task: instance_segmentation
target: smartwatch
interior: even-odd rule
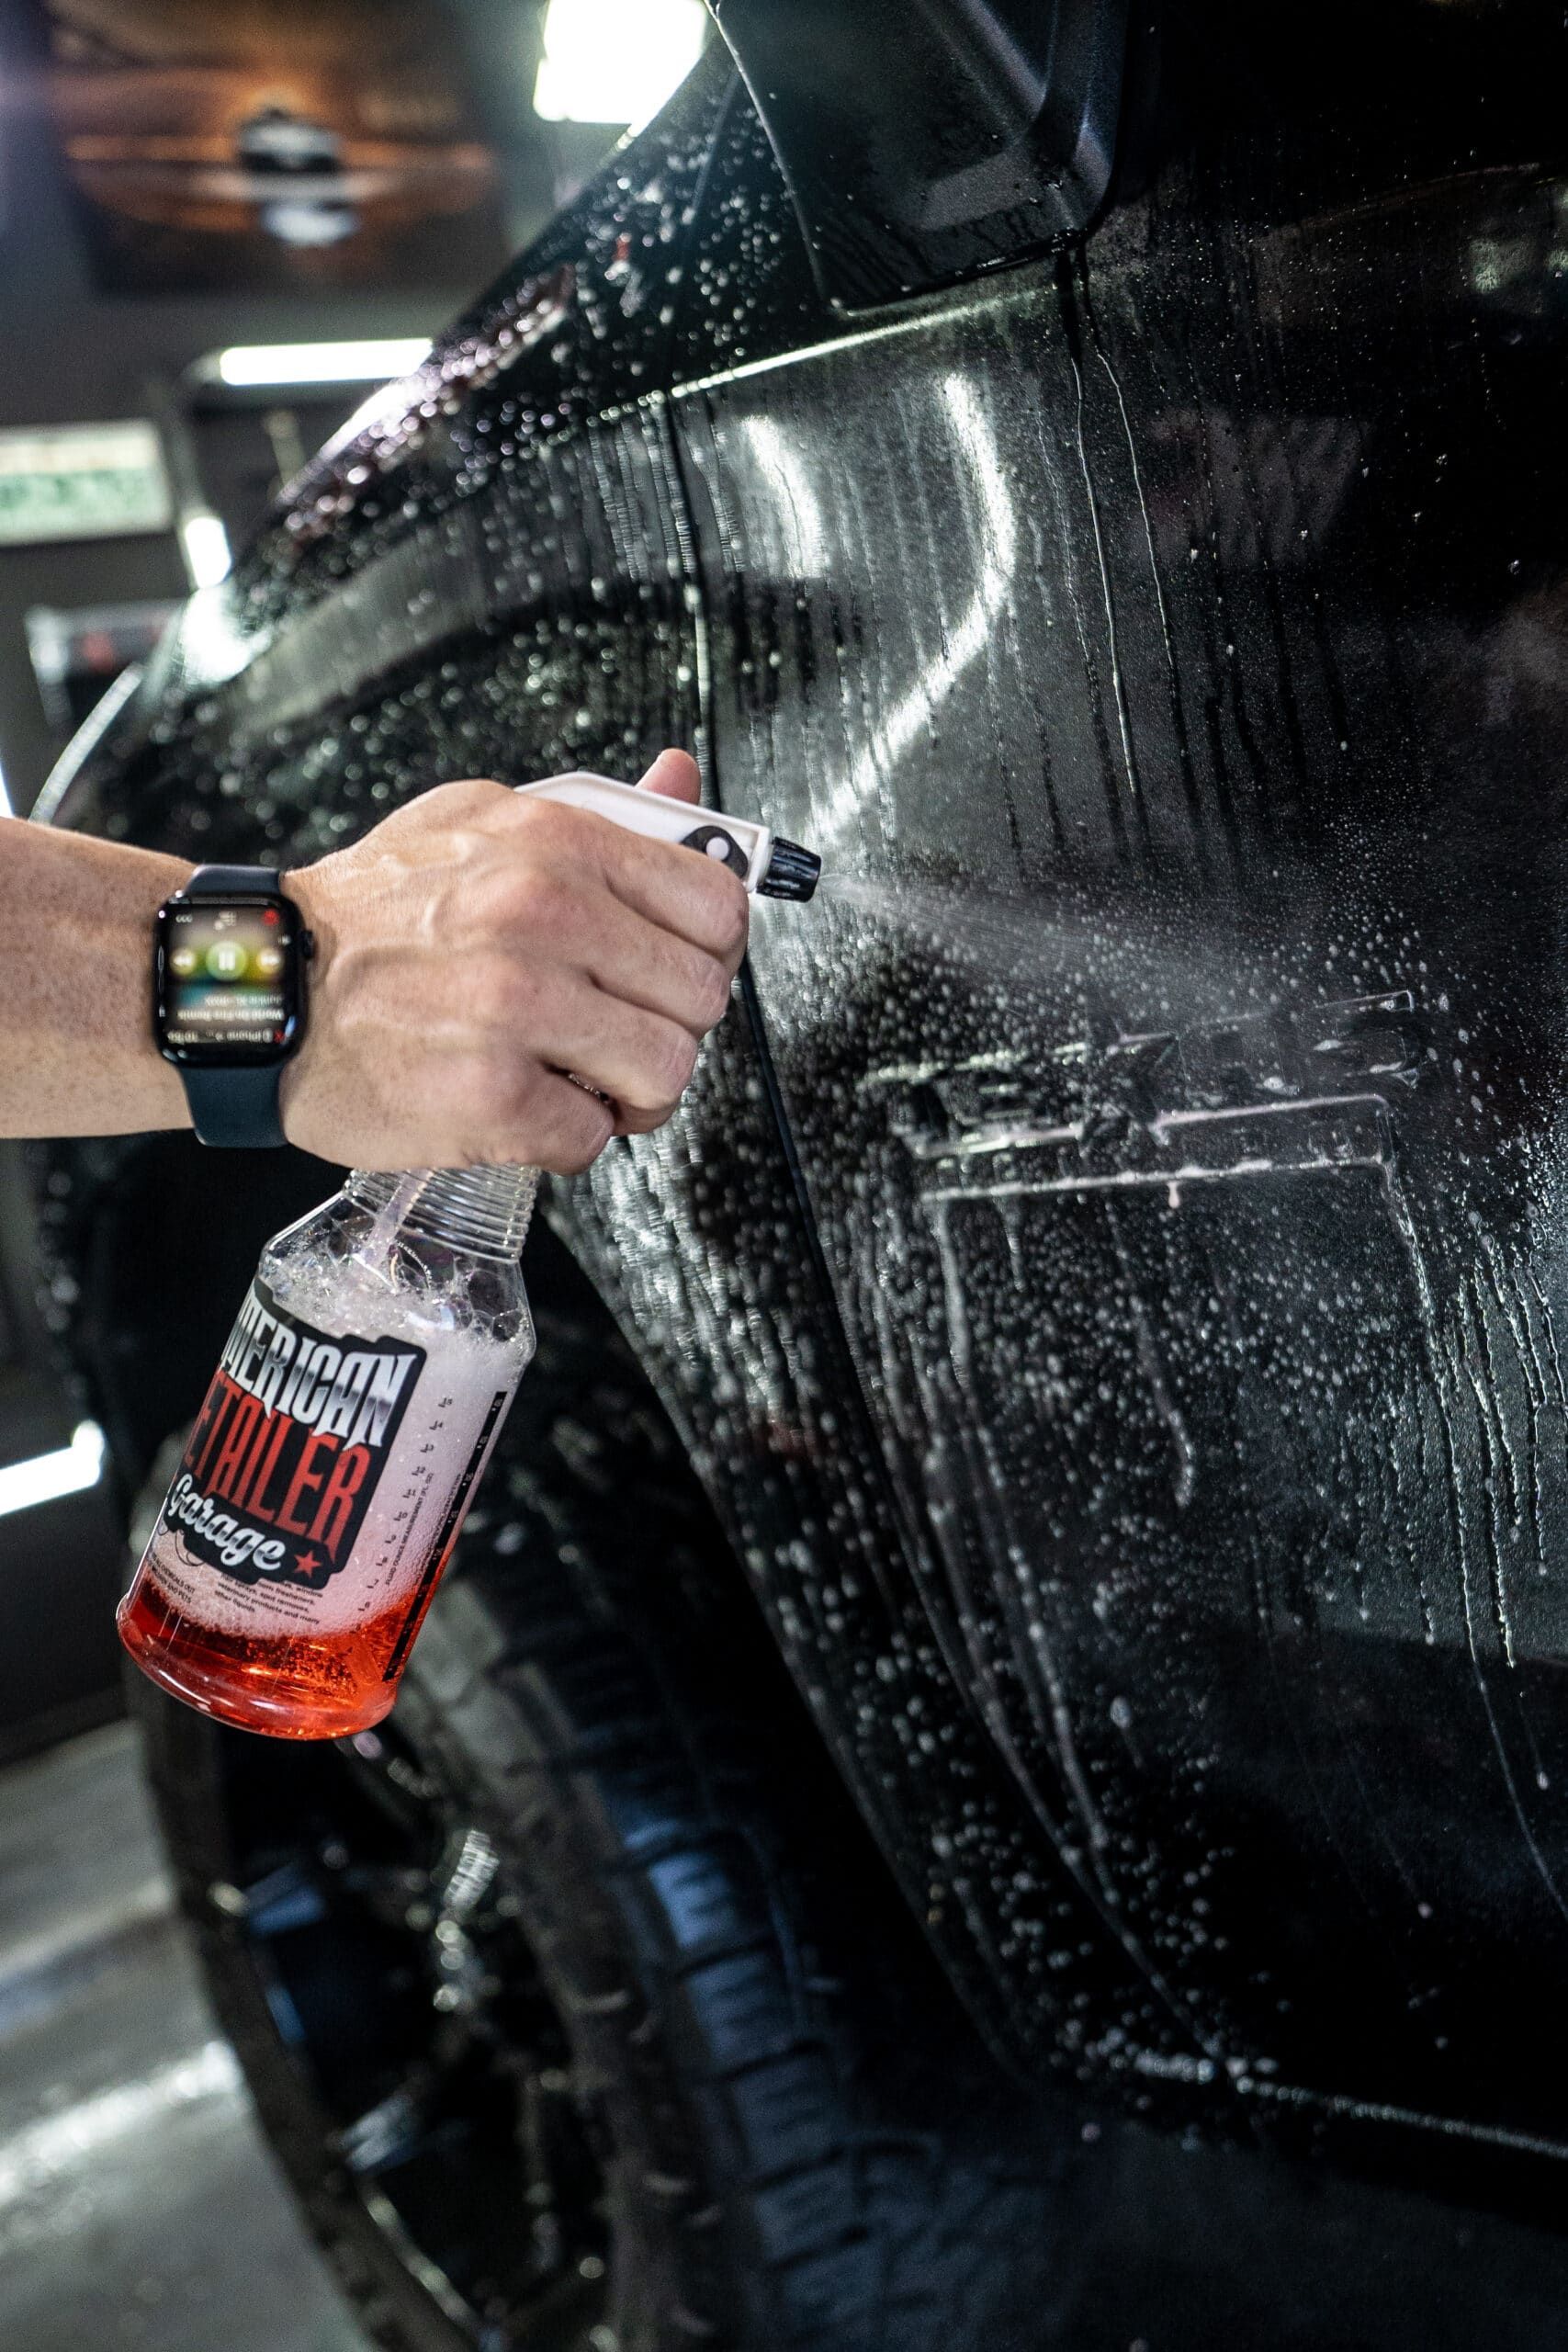
[[[198,1138],[206,1145],[228,1148],[274,1148],[285,1143],[278,1110],[282,1070],[303,1039],[306,1013],[304,971],[314,944],[296,905],[285,896],[276,869],[209,865],[197,868],[185,887],[157,910],[154,961],[154,1031],[159,1051],[180,1071]]]

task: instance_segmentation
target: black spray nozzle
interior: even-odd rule
[[[822,859],[815,854],[785,839],[775,838],[769,865],[757,888],[759,895],[801,902],[813,899],[822,869]]]

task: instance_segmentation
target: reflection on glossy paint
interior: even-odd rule
[[[949,632],[936,663],[915,682],[874,730],[863,755],[823,801],[816,832],[825,853],[854,826],[866,799],[886,786],[897,763],[919,737],[934,726],[942,707],[983,652],[1008,606],[1017,556],[1017,524],[995,436],[973,381],[955,373],[944,378],[939,392],[979,514],[971,527],[983,554],[971,601]]]
[[[775,500],[785,568],[801,582],[825,575],[831,561],[820,506],[813,485],[811,467],[793,447],[779,421],[768,414],[755,414],[745,419],[740,426],[758,472]]]

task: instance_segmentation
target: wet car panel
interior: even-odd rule
[[[783,1100],[860,1379],[900,1495],[919,1612],[1055,1856],[1190,2039],[1174,2053],[1097,2001],[1089,2046],[1140,2073],[1213,2075],[1269,2107],[1321,2098],[1553,2138],[1561,2121],[1517,2031],[1520,2003],[1547,2002],[1564,1927],[1554,1542],[1566,1474],[1553,1153],[1558,852],[1521,813],[1557,803],[1562,705],[1518,675],[1523,645],[1561,644],[1561,605],[1540,557],[1550,376],[1539,340],[1555,283],[1534,129],[1506,115],[1517,62],[1492,20],[1486,164],[1411,187],[1413,151],[1440,141],[1476,51],[1409,14],[1438,116],[1400,142],[1392,74],[1333,177],[1327,87],[1285,90],[1277,44],[1267,115],[1153,198],[1115,210],[1077,265],[1041,263],[867,334],[687,390],[676,401],[710,619],[715,769],[727,804],[818,843],[845,879],[813,926],[760,923],[752,957]],[[999,2014],[1077,2048],[1083,2024],[1038,1993],[1075,1955],[1043,1914],[1044,1876],[1007,1879],[985,1804],[967,1827],[989,1896]],[[1506,302],[1493,254],[1513,223]]]

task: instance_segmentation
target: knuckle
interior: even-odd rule
[[[615,1132],[615,1120],[607,1107],[585,1102],[583,1110],[547,1144],[539,1162],[553,1173],[576,1174],[584,1171],[598,1157]]]
[[[750,903],[747,893],[737,878],[727,872],[716,873],[715,881],[720,886],[715,900],[714,919],[716,930],[725,955],[738,961],[744,949],[749,932]]]
[[[682,948],[678,967],[679,999],[686,1026],[694,1023],[705,1032],[718,1023],[728,1004],[731,978],[726,967],[717,956],[695,947]]]
[[[671,1024],[661,1024],[648,1056],[649,1075],[657,1102],[672,1103],[682,1094],[694,1071],[697,1051],[696,1042],[688,1033]]]
[[[431,808],[445,817],[470,820],[491,813],[511,800],[509,789],[493,779],[468,778],[449,782],[434,788],[424,798]]]
[[[481,829],[474,822],[471,810],[464,810],[460,815],[454,810],[454,821],[449,829],[452,860],[464,874],[482,863],[488,847],[487,839]]]
[[[728,1007],[732,982],[730,973],[721,966],[710,964],[702,994],[704,1028],[712,1029],[722,1020]]]
[[[594,830],[596,820],[588,813],[569,804],[547,799],[533,799],[524,796],[514,801],[520,839],[526,840],[538,854],[550,858],[579,862],[592,860],[598,846]]]
[[[498,953],[475,956],[465,974],[463,992],[469,1018],[483,1033],[513,1029],[525,1012],[528,992],[525,973],[514,958]]]
[[[491,1137],[510,1136],[528,1120],[534,1095],[533,1079],[526,1067],[498,1045],[471,1057],[467,1085],[468,1125]]]
[[[553,864],[533,857],[519,861],[508,876],[500,914],[505,925],[536,933],[554,932],[561,926],[570,906],[570,891],[565,877]]]

